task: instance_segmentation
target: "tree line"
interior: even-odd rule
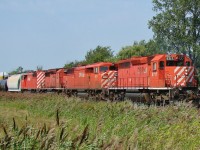
[[[144,56],[156,54],[161,53],[165,53],[157,48],[156,42],[152,40],[150,40],[147,42],[144,40],[141,41],[137,42],[136,40],[132,45],[123,47],[122,48],[116,55],[114,55],[114,51],[108,46],[98,46],[94,49],[89,50],[86,54],[85,57],[85,59],[81,61],[73,61],[64,65],[65,68],[70,68],[75,67],[79,65],[85,65],[93,63],[102,62],[116,62],[119,60],[130,58],[134,56]]]

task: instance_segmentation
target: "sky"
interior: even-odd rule
[[[147,41],[153,37],[153,32],[148,27],[148,22],[154,15],[152,8],[152,4],[151,0],[0,0],[0,71],[10,72],[21,66],[26,70],[36,70],[37,66],[41,66],[45,69],[56,68],[60,68],[64,66],[64,64],[76,60],[83,60],[87,52],[91,49],[95,49],[98,45],[103,46],[110,46],[115,54],[124,46],[132,45],[134,41],[146,40]]]

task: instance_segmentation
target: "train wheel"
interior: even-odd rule
[[[108,102],[109,101],[113,102],[114,100],[114,94],[115,93],[111,92],[109,94]]]

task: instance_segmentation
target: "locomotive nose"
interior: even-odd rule
[[[176,67],[174,70],[174,86],[177,87],[189,86],[193,86],[194,74],[194,67]]]
[[[187,68],[186,82],[186,85],[189,86],[193,86],[194,76],[194,67],[191,67]]]

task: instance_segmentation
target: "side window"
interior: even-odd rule
[[[157,63],[153,63],[153,71],[156,71],[157,69]]]
[[[123,69],[124,68],[130,68],[130,62],[125,62],[120,64],[119,63],[119,68]]]
[[[98,72],[98,67],[95,67],[94,69],[94,73],[97,74]]]
[[[32,76],[34,77],[37,77],[37,74],[35,73],[34,72]]]
[[[66,73],[69,74],[73,74],[74,73],[74,69],[72,68],[73,69],[68,69]]]
[[[108,67],[106,66],[101,66],[100,68],[100,72],[106,72],[108,69]]]
[[[50,77],[50,73],[46,73],[45,75],[46,77]]]
[[[86,69],[86,73],[94,73],[95,71],[93,67],[92,68],[88,68]]]
[[[186,64],[186,66],[190,66],[191,65],[189,61],[187,61]]]
[[[162,69],[164,68],[164,61],[160,61],[159,64],[159,68]]]
[[[109,69],[110,70],[116,70],[118,69],[114,66],[110,66]]]

